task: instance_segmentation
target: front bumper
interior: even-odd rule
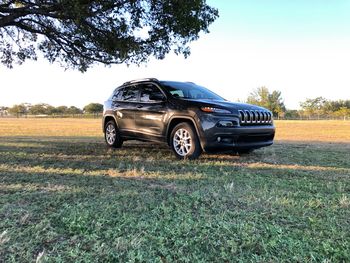
[[[206,124],[203,128],[200,140],[204,151],[223,150],[228,150],[251,149],[255,149],[267,146],[272,145],[275,134],[275,128],[273,124],[260,125],[244,126],[222,127],[216,126],[218,119],[214,120],[216,121],[210,122],[203,122]]]

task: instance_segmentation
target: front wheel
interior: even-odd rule
[[[170,142],[172,149],[174,153],[178,159],[197,159],[200,155],[202,151],[199,140],[198,136],[192,125],[188,123],[180,123],[173,129],[171,133]]]
[[[110,121],[105,125],[105,129],[104,131],[106,144],[110,147],[116,148],[120,148],[122,146],[123,142],[118,129],[114,121]]]

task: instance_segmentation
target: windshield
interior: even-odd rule
[[[199,86],[193,83],[187,82],[178,82],[166,81],[162,81],[161,83],[166,90],[174,97],[176,98],[187,99],[201,99],[220,100],[224,100],[223,98],[211,91],[201,86]]]

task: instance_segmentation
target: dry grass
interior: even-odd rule
[[[350,143],[350,121],[332,121],[334,120],[326,121],[325,120],[319,121],[294,121],[275,121],[277,131],[276,136],[276,140],[281,141],[289,141],[312,142],[338,142],[336,143],[345,142]]]
[[[69,137],[86,136],[90,137],[93,136],[102,136],[102,124],[101,119],[88,119],[66,118],[62,119],[44,118],[18,118],[20,119],[12,118],[0,118],[0,136],[44,136],[42,137],[59,136]]]
[[[48,136],[69,137],[86,136],[90,137],[95,136],[102,136],[101,119],[76,119],[72,118],[62,119],[0,119],[0,136]],[[338,143],[343,142],[350,142],[350,121],[275,121],[277,131],[275,140],[280,141],[318,142],[334,142]]]

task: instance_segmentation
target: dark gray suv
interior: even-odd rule
[[[103,128],[107,145],[116,148],[121,147],[125,140],[134,140],[164,142],[170,146],[177,157],[181,159],[193,159],[198,158],[202,151],[210,152],[215,151],[231,150],[240,153],[246,153],[258,148],[271,145],[274,139],[275,129],[271,112],[264,108],[249,104],[229,102],[211,91],[203,87],[190,82],[162,81],[152,78],[128,81],[116,89],[104,105]]]

